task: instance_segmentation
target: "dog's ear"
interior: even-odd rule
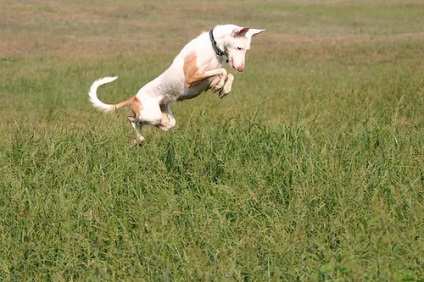
[[[249,29],[247,33],[248,36],[252,36],[251,37],[261,33],[265,31],[265,29]]]
[[[235,28],[232,32],[232,36],[234,37],[241,36],[245,36],[246,34],[249,30],[249,28],[247,27],[239,27]]]

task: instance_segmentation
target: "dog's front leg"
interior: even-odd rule
[[[227,76],[223,78],[217,76],[211,80],[210,85],[211,90],[215,93],[215,92],[219,91],[219,97],[222,98],[227,95],[231,91],[232,87],[232,84],[234,80],[234,76],[231,74],[227,74]]]
[[[219,77],[219,81],[217,81],[217,89],[221,89],[224,85],[226,76],[227,76],[227,71],[223,68],[214,69],[205,71],[200,71],[197,60],[197,55],[193,52],[185,57],[184,62],[183,68],[185,83],[186,88],[190,88],[195,85],[200,83],[205,80],[215,76]]]
[[[194,72],[196,73],[185,72],[185,79],[186,87],[189,88],[201,82],[206,79],[216,76],[218,81],[214,84],[216,89],[221,89],[224,85],[227,76],[227,72],[225,69],[221,68],[220,69],[216,69],[203,72]]]
[[[234,76],[232,74],[228,74],[225,81],[224,85],[221,89],[219,93],[219,97],[222,98],[229,94],[232,88],[232,85],[234,80]]]

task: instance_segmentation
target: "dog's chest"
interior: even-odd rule
[[[223,63],[224,59],[223,57],[213,57],[208,59],[202,63],[200,62],[198,63],[198,67],[200,71],[207,71],[215,69],[221,68]]]

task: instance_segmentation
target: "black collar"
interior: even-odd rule
[[[222,51],[217,45],[217,43],[214,38],[213,33],[213,29],[209,31],[209,35],[212,46],[217,56],[222,56],[227,55],[226,52]],[[228,59],[227,60],[228,62]]]

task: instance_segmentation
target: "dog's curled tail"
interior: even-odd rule
[[[104,84],[112,82],[118,78],[116,77],[103,77],[93,82],[93,83],[90,88],[88,95],[89,95],[89,99],[93,106],[99,110],[106,112],[112,111],[113,110],[117,108],[116,105],[106,104],[99,100],[97,96],[97,91],[98,87]]]

